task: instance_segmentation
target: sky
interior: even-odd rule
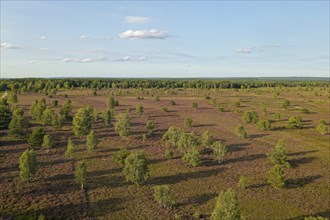
[[[1,78],[46,77],[194,77],[286,77],[292,76],[309,77],[329,77],[329,1],[182,1],[22,1],[1,1],[1,69]]]

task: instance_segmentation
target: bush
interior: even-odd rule
[[[57,105],[58,107],[58,100],[52,100],[52,103],[51,105],[54,109]]]
[[[118,150],[115,154],[114,152],[112,159],[113,157],[114,162],[118,164],[123,165],[125,164],[125,160],[126,158],[129,154],[128,150],[126,149],[128,148],[121,147],[120,150]]]
[[[240,139],[245,139],[247,136],[247,134],[244,127],[242,125],[238,125],[235,130],[237,135],[238,135],[238,137],[242,138]]]
[[[164,106],[163,105],[161,109],[163,110],[161,111],[168,112],[168,107]]]
[[[239,209],[237,196],[235,192],[231,189],[228,189],[228,190],[221,193],[219,195],[217,198],[215,208],[211,215],[211,220],[240,220],[241,218],[240,211]]]
[[[163,140],[167,142],[165,143],[169,146],[174,146],[172,147],[178,146],[178,142],[180,138],[182,133],[184,133],[184,131],[180,128],[174,126],[170,126],[167,131],[163,134],[162,139]]]
[[[287,108],[291,105],[289,101],[288,100],[284,100],[281,104],[281,108],[285,109],[289,109]]]
[[[19,159],[19,167],[20,171],[19,176],[20,174],[20,180],[23,181],[29,180],[36,172],[36,164],[37,166],[36,154],[33,149],[29,150],[30,149],[26,149],[21,155]]]
[[[170,104],[172,105],[176,105],[176,102],[175,101],[171,101]]]
[[[240,100],[236,100],[234,103],[235,108],[236,107],[240,107],[241,103],[240,104]]]
[[[128,114],[124,113],[123,113],[116,115],[115,132],[118,134],[122,137],[124,138],[128,136],[130,133],[131,122],[131,118]]]
[[[87,181],[87,166],[85,162],[83,161],[79,162],[78,162],[76,166],[74,174],[75,178],[75,181],[81,185],[81,190],[85,189],[84,188],[84,185]]]
[[[165,152],[165,158],[168,159],[172,159],[173,157],[173,152],[170,147],[166,147]]]
[[[154,198],[156,202],[160,203],[161,206],[166,207],[171,207],[174,203],[174,202],[170,194],[170,189],[168,185],[159,185],[154,187]]]
[[[28,140],[29,145],[33,148],[37,147],[41,147],[43,142],[43,140],[45,133],[43,129],[41,128],[35,128],[32,132],[31,136],[30,134]]]
[[[156,126],[154,123],[154,121],[150,120],[148,120],[146,126],[145,126],[148,132],[148,136],[152,135],[153,131],[155,130]]]
[[[204,146],[207,147],[211,146],[213,144],[214,140],[212,136],[209,131],[205,131],[202,135],[201,137],[201,141]]]
[[[190,117],[186,117],[184,120],[184,125],[188,127],[191,127],[193,122],[192,118]]]
[[[282,166],[278,164],[274,164],[276,165],[273,167],[268,171],[267,180],[268,183],[275,188],[281,188],[285,185],[285,181],[284,170]]]
[[[302,107],[301,112],[305,114],[309,114],[310,112],[307,108],[303,108]]]
[[[257,123],[257,127],[262,130],[270,130],[271,126],[270,121],[268,120],[259,120]]]
[[[68,140],[67,146],[67,150],[65,152],[65,156],[70,157],[72,157],[73,156],[75,147],[70,137]]]
[[[189,151],[183,155],[182,159],[184,163],[190,165],[194,167],[199,166],[201,164],[201,160],[199,151],[197,149],[193,149]]]
[[[269,161],[272,165],[276,165],[277,164],[281,166],[289,168],[290,166],[290,165],[287,158],[287,153],[285,148],[284,141],[283,139],[280,139],[270,153],[268,154],[267,155]]]
[[[298,129],[302,127],[302,123],[301,125],[302,120],[300,116],[294,116],[290,118],[288,119],[290,120],[288,120],[286,128],[291,129]]]
[[[144,112],[144,108],[142,104],[137,104],[136,107],[136,112],[139,116],[140,115]]]
[[[246,177],[242,176],[241,176],[239,180],[239,183],[238,184],[240,188],[245,189],[247,188],[248,184],[248,179]]]
[[[86,135],[90,132],[92,127],[92,123],[94,120],[93,107],[92,109],[89,105],[88,107],[84,107],[77,110],[79,111],[75,114],[73,121],[73,130],[75,135],[78,136]]]
[[[223,106],[218,106],[218,110],[221,112],[224,112],[225,110]]]
[[[251,111],[251,112],[248,111],[244,113],[242,118],[244,122],[251,123],[257,123],[259,119],[258,115],[255,111]]]
[[[95,150],[99,142],[100,141],[96,138],[95,133],[94,131],[91,131],[87,137],[86,140],[86,145],[87,149],[91,151]]]
[[[127,181],[131,181],[132,182],[136,185],[140,185],[142,184],[148,179],[149,175],[149,171],[147,161],[145,155],[142,151],[133,151],[126,157],[125,162],[125,166],[123,171],[126,177]]]
[[[274,120],[275,118],[276,122],[279,122],[281,119],[281,114],[279,113],[275,113],[274,116]]]
[[[323,119],[324,120],[320,120],[319,124],[317,125],[316,130],[322,135],[324,135],[328,133],[328,127],[325,120]]]
[[[179,139],[177,143],[178,147],[182,152],[186,152],[190,149],[197,146],[199,143],[198,139],[194,132],[189,133],[183,132],[182,132]]]
[[[224,162],[227,155],[228,151],[228,149],[227,145],[226,145],[220,141],[215,141],[217,142],[214,142],[212,146],[213,154],[214,157],[218,162],[219,163]]]
[[[108,98],[108,102],[107,105],[109,109],[113,109],[114,107],[119,106],[119,102],[116,100],[112,97],[112,96]]]
[[[199,108],[198,107],[198,103],[197,102],[193,102],[192,104],[192,108],[195,109]]]
[[[0,98],[0,129],[4,129],[8,128],[9,123],[11,122],[12,116],[12,112],[10,106],[7,101],[6,99]]]
[[[53,147],[53,143],[52,139],[50,135],[44,135],[43,140],[42,147],[45,148],[49,148]]]

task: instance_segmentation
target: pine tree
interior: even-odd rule
[[[285,148],[284,141],[283,139],[280,139],[272,150],[269,154],[267,154],[268,159],[272,165],[276,165],[277,164],[284,167],[289,168],[290,166],[290,165],[287,158],[287,153]]]
[[[36,154],[33,149],[30,150],[28,149],[22,153],[19,159],[19,165],[20,173],[19,173],[21,181],[29,180],[36,172],[36,166],[37,162],[36,158]]]
[[[284,171],[283,166],[279,165],[280,164],[275,164],[268,172],[267,178],[267,182],[275,188],[283,188],[281,187],[285,186],[285,175]]]
[[[54,114],[54,110],[50,108],[46,108],[43,113],[42,118],[42,123],[44,126],[47,125],[51,125],[52,123],[52,118]]]
[[[26,118],[25,116],[24,118],[24,112],[22,109],[18,108],[16,108],[13,113],[13,114],[12,118],[8,127],[9,128],[8,133],[11,135],[19,136],[20,137],[24,137],[28,132],[29,124]]]
[[[86,139],[86,143],[87,149],[91,151],[95,150],[99,142],[95,135],[95,132],[93,131],[91,131],[87,137]]]
[[[110,127],[111,126],[111,122],[112,116],[111,111],[112,110],[108,109],[106,110],[102,113],[102,117],[105,123],[106,128],[107,127]]]
[[[4,129],[8,128],[9,123],[11,122],[12,116],[12,112],[10,106],[7,101],[6,99],[0,98],[0,129]]]
[[[88,107],[84,107],[77,110],[79,111],[75,114],[73,121],[73,129],[74,133],[76,136],[87,135],[90,131],[92,126],[93,118],[93,110],[89,105]]]
[[[43,140],[42,147],[45,148],[52,148],[53,146],[53,141],[50,135],[44,135]]]
[[[214,210],[211,215],[211,220],[240,220],[241,218],[240,211],[239,209],[237,196],[235,192],[231,189],[229,189],[219,194],[216,201],[216,205]]]
[[[36,128],[31,132],[33,133],[29,136],[28,141],[29,145],[33,148],[37,147],[41,147],[42,146],[43,138],[45,134],[44,130],[41,128]]]
[[[156,202],[160,203],[161,206],[167,207],[171,207],[174,203],[174,202],[170,194],[170,189],[168,185],[159,185],[154,187],[154,198]]]

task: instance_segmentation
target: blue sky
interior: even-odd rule
[[[89,1],[31,1],[1,1],[1,77],[7,78],[20,77],[247,77],[292,76],[329,77],[329,1],[271,1],[267,2],[255,1],[184,1],[180,2],[168,1],[141,2]]]

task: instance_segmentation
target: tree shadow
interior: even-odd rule
[[[318,158],[316,157],[302,157],[304,158],[294,159],[289,160],[289,162],[293,167],[297,167],[302,164],[307,164],[312,162]]]
[[[301,220],[307,218],[311,216],[315,217],[320,216],[320,217],[329,218],[330,216],[330,209],[327,210],[323,212],[321,212],[305,215],[303,215],[287,219],[288,220]]]
[[[160,158],[156,159],[152,159],[148,160],[148,164],[155,164],[163,162],[167,160],[166,158]]]
[[[308,151],[304,151],[292,153],[288,153],[288,156],[292,156],[305,155],[305,154],[319,152],[316,150],[312,150]]]
[[[124,209],[119,207],[124,201],[124,199],[120,198],[109,198],[111,199],[98,200],[100,201],[90,203],[91,207],[94,207],[94,213],[95,217],[100,218],[98,217],[103,217],[108,214],[112,212],[121,210]]]
[[[53,165],[65,163],[71,162],[74,160],[70,159],[60,159],[56,160],[43,162],[38,162],[38,165],[42,166]]]
[[[201,205],[218,196],[217,195],[216,193],[204,193],[206,194],[199,195],[195,195],[186,199],[183,201],[177,204],[176,206],[182,206],[190,204],[196,204]]]
[[[120,173],[122,170],[122,168],[115,168],[111,169],[103,170],[91,171],[93,172],[88,172],[87,176],[92,178],[101,176],[113,174]]]
[[[25,144],[28,142],[25,140],[2,140],[0,143],[1,148],[3,146],[12,146]]]
[[[318,179],[322,177],[321,175],[313,175],[315,176],[310,176],[294,179],[288,179],[286,182],[286,187],[289,188],[297,188],[302,187],[313,182]]]
[[[124,176],[106,176],[105,174],[101,176],[95,176],[97,177],[90,178],[87,185],[88,189],[94,189],[102,187],[110,188],[114,188],[127,186],[132,185],[132,183],[125,180]]]
[[[243,143],[241,144],[234,144],[228,145],[228,152],[234,152],[241,151],[247,148],[245,147],[251,145],[248,143]]]
[[[264,137],[270,135],[268,134],[252,134],[250,135],[247,136],[253,139],[256,138],[259,138]]]
[[[217,175],[219,173],[224,171],[226,169],[224,168],[220,168],[218,169],[208,170],[198,171],[187,173],[177,174],[169,176],[162,176],[151,178],[149,182],[147,182],[147,185],[155,185],[168,184],[172,184],[179,183],[179,182],[191,179],[200,179],[208,177],[213,175]]]
[[[191,127],[197,127],[195,128],[200,127],[213,127],[218,125],[214,124],[197,124],[199,125],[194,125]]]

